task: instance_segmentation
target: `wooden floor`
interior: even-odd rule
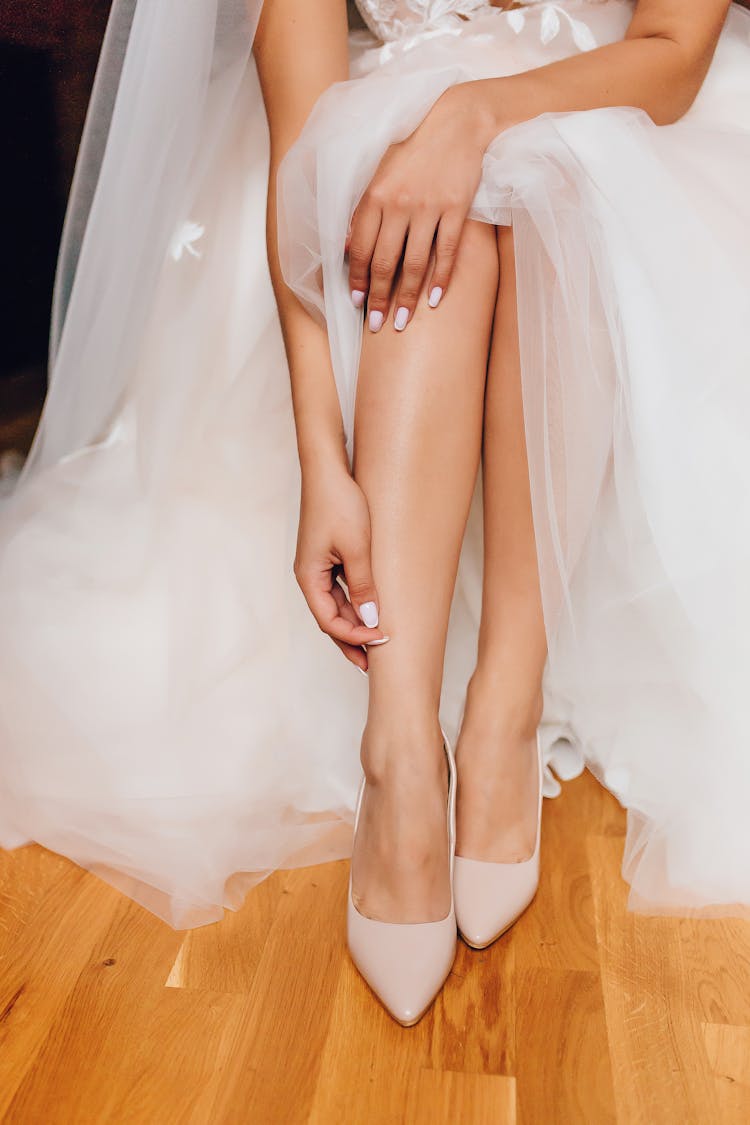
[[[111,1122],[355,1125],[385,1122],[550,1125],[750,1122],[750,923],[733,920],[654,919],[625,912],[626,888],[619,875],[625,814],[587,773],[566,786],[562,798],[545,801],[541,885],[532,907],[490,951],[476,954],[461,944],[453,971],[433,1011],[413,1029],[401,1029],[387,1017],[350,964],[345,947],[346,862],[276,874],[251,892],[242,911],[217,924],[180,934],[76,866],[35,846],[0,855],[0,1120],[18,1125],[99,1125]]]

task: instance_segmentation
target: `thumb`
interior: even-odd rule
[[[351,602],[363,623],[368,627],[373,628],[377,627],[379,619],[379,606],[377,593],[372,574],[369,549],[351,553],[348,558],[343,560],[345,578]]]

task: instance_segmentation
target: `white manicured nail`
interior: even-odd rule
[[[382,326],[384,318],[382,311],[372,310],[369,315],[369,327],[372,332],[378,332]]]
[[[355,666],[359,672],[361,672],[367,678],[368,674],[366,670],[357,665],[355,665]]]
[[[375,602],[370,602],[364,603],[359,606],[359,613],[361,618],[365,625],[371,628],[377,627],[378,623],[378,612]]]
[[[355,308],[360,308],[363,306],[365,298],[365,292],[356,289],[351,291],[351,299]]]
[[[402,306],[397,309],[394,321],[394,326],[397,331],[402,331],[406,326],[408,320],[409,314],[408,308]]]
[[[365,643],[365,648],[383,644],[390,640],[390,636],[385,636],[382,638],[378,639]]]
[[[438,286],[434,286],[429,295],[428,302],[429,306],[433,308],[437,307],[441,299],[443,292],[442,288]]]

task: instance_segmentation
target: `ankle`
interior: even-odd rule
[[[503,736],[527,740],[534,737],[543,714],[543,695],[541,686],[520,685],[478,668],[472,676],[467,688],[465,718],[470,722]]]
[[[442,747],[442,735],[438,717],[434,714],[430,716],[397,716],[393,719],[368,717],[362,736],[360,758],[368,783],[373,784],[413,780],[422,783],[431,779],[447,779],[447,763]]]

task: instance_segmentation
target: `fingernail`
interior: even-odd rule
[[[402,331],[405,327],[407,323],[409,315],[409,309],[403,306],[398,308],[394,321],[394,326],[397,331]]]
[[[367,671],[363,669],[359,666],[355,665],[358,671],[362,673],[366,678],[368,675]]]
[[[351,296],[352,302],[355,308],[360,308],[363,306],[365,298],[365,292],[363,291],[355,289],[351,291]]]
[[[429,306],[433,308],[437,307],[441,299],[443,292],[442,288],[438,286],[434,286],[429,295],[428,302]]]
[[[361,618],[365,625],[371,628],[377,627],[378,623],[378,612],[375,602],[370,601],[359,605],[359,613]]]
[[[369,315],[369,327],[372,332],[378,332],[382,326],[384,318],[383,313],[374,309]]]
[[[377,639],[366,643],[365,648],[383,644],[390,640],[390,636],[384,636],[383,638]]]

